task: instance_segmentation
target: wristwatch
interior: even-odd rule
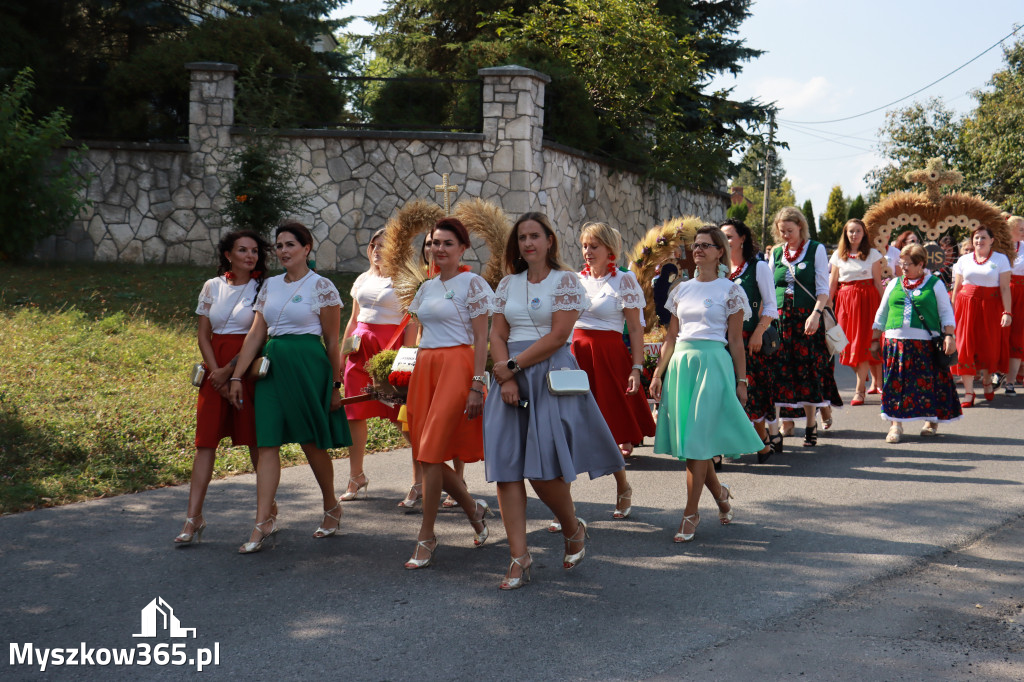
[[[510,357],[506,363],[506,368],[514,374],[520,371],[523,369],[519,366],[515,357]]]

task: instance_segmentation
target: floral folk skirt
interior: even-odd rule
[[[952,374],[948,369],[939,367],[934,363],[932,341],[886,338],[883,348],[883,389],[881,407],[882,419],[895,422],[924,421],[945,423],[961,419],[962,411]]]
[[[778,408],[798,408],[797,416],[803,416],[803,406],[827,407],[831,406],[841,407],[843,403],[835,381],[833,359],[826,346],[823,325],[819,325],[817,332],[810,336],[804,335],[804,323],[813,308],[794,308],[792,297],[787,296],[780,311],[779,323],[781,340],[780,349],[772,360],[776,392],[775,403]],[[781,417],[790,418],[789,414],[783,409]]]
[[[749,419],[753,422],[765,422],[772,423],[777,420],[775,404],[775,380],[772,365],[773,357],[766,356],[761,353],[753,353],[746,347],[746,371],[748,400],[744,408]],[[744,344],[749,342],[751,332],[743,332]]]

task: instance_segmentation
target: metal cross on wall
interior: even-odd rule
[[[443,192],[444,194],[443,204],[444,210],[446,216],[450,215],[451,201],[451,194],[452,194],[458,191],[458,186],[448,184],[449,180],[449,173],[442,173],[442,183],[439,185],[435,185],[435,192]]]

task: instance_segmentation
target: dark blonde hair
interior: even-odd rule
[[[793,206],[789,206],[779,210],[774,217],[773,222],[773,233],[777,243],[781,244],[784,241],[778,227],[780,222],[794,222],[800,226],[800,234],[801,240],[806,241],[810,239],[809,227],[805,216],[800,208]]]
[[[559,257],[558,239],[546,215],[539,212],[529,212],[520,216],[513,225],[507,241],[504,255],[505,269],[508,274],[517,274],[527,270],[528,265],[521,255],[518,244],[518,228],[522,224],[531,220],[541,225],[547,236],[551,238],[552,242],[546,257],[547,265],[553,270],[568,270]]]
[[[584,237],[591,237],[597,240],[609,250],[613,262],[617,260],[622,254],[622,240],[621,235],[617,230],[602,222],[588,222],[581,228],[580,238],[581,242]]]
[[[851,245],[847,233],[847,227],[851,224],[855,224],[860,226],[863,232],[863,236],[860,243],[857,248],[857,257],[862,260],[866,260],[870,253],[871,247],[868,241],[867,229],[863,221],[857,218],[853,218],[846,221],[841,232],[836,252],[839,257],[844,260],[848,259],[851,253]]]
[[[919,244],[911,244],[902,248],[900,252],[900,257],[909,259],[914,265],[924,265],[927,261],[927,251]]]
[[[696,237],[703,234],[710,237],[720,251],[718,262],[726,267],[727,271],[730,267],[729,250],[728,241],[724,233],[718,226],[712,224],[708,224],[702,226],[696,230],[694,240],[696,243]],[[717,267],[716,268],[716,277],[718,276]]]

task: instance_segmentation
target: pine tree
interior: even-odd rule
[[[857,219],[863,219],[866,212],[866,208],[865,201],[862,195],[858,194],[850,203],[847,212],[847,220],[856,218]]]
[[[841,187],[837,184],[831,190],[825,212],[821,215],[819,236],[821,241],[827,244],[833,244],[837,243],[840,231],[845,223],[847,212],[846,202]]]
[[[816,222],[813,211],[811,199],[807,199],[803,204],[802,211],[807,221],[809,228],[811,239],[818,240],[818,234]]]

